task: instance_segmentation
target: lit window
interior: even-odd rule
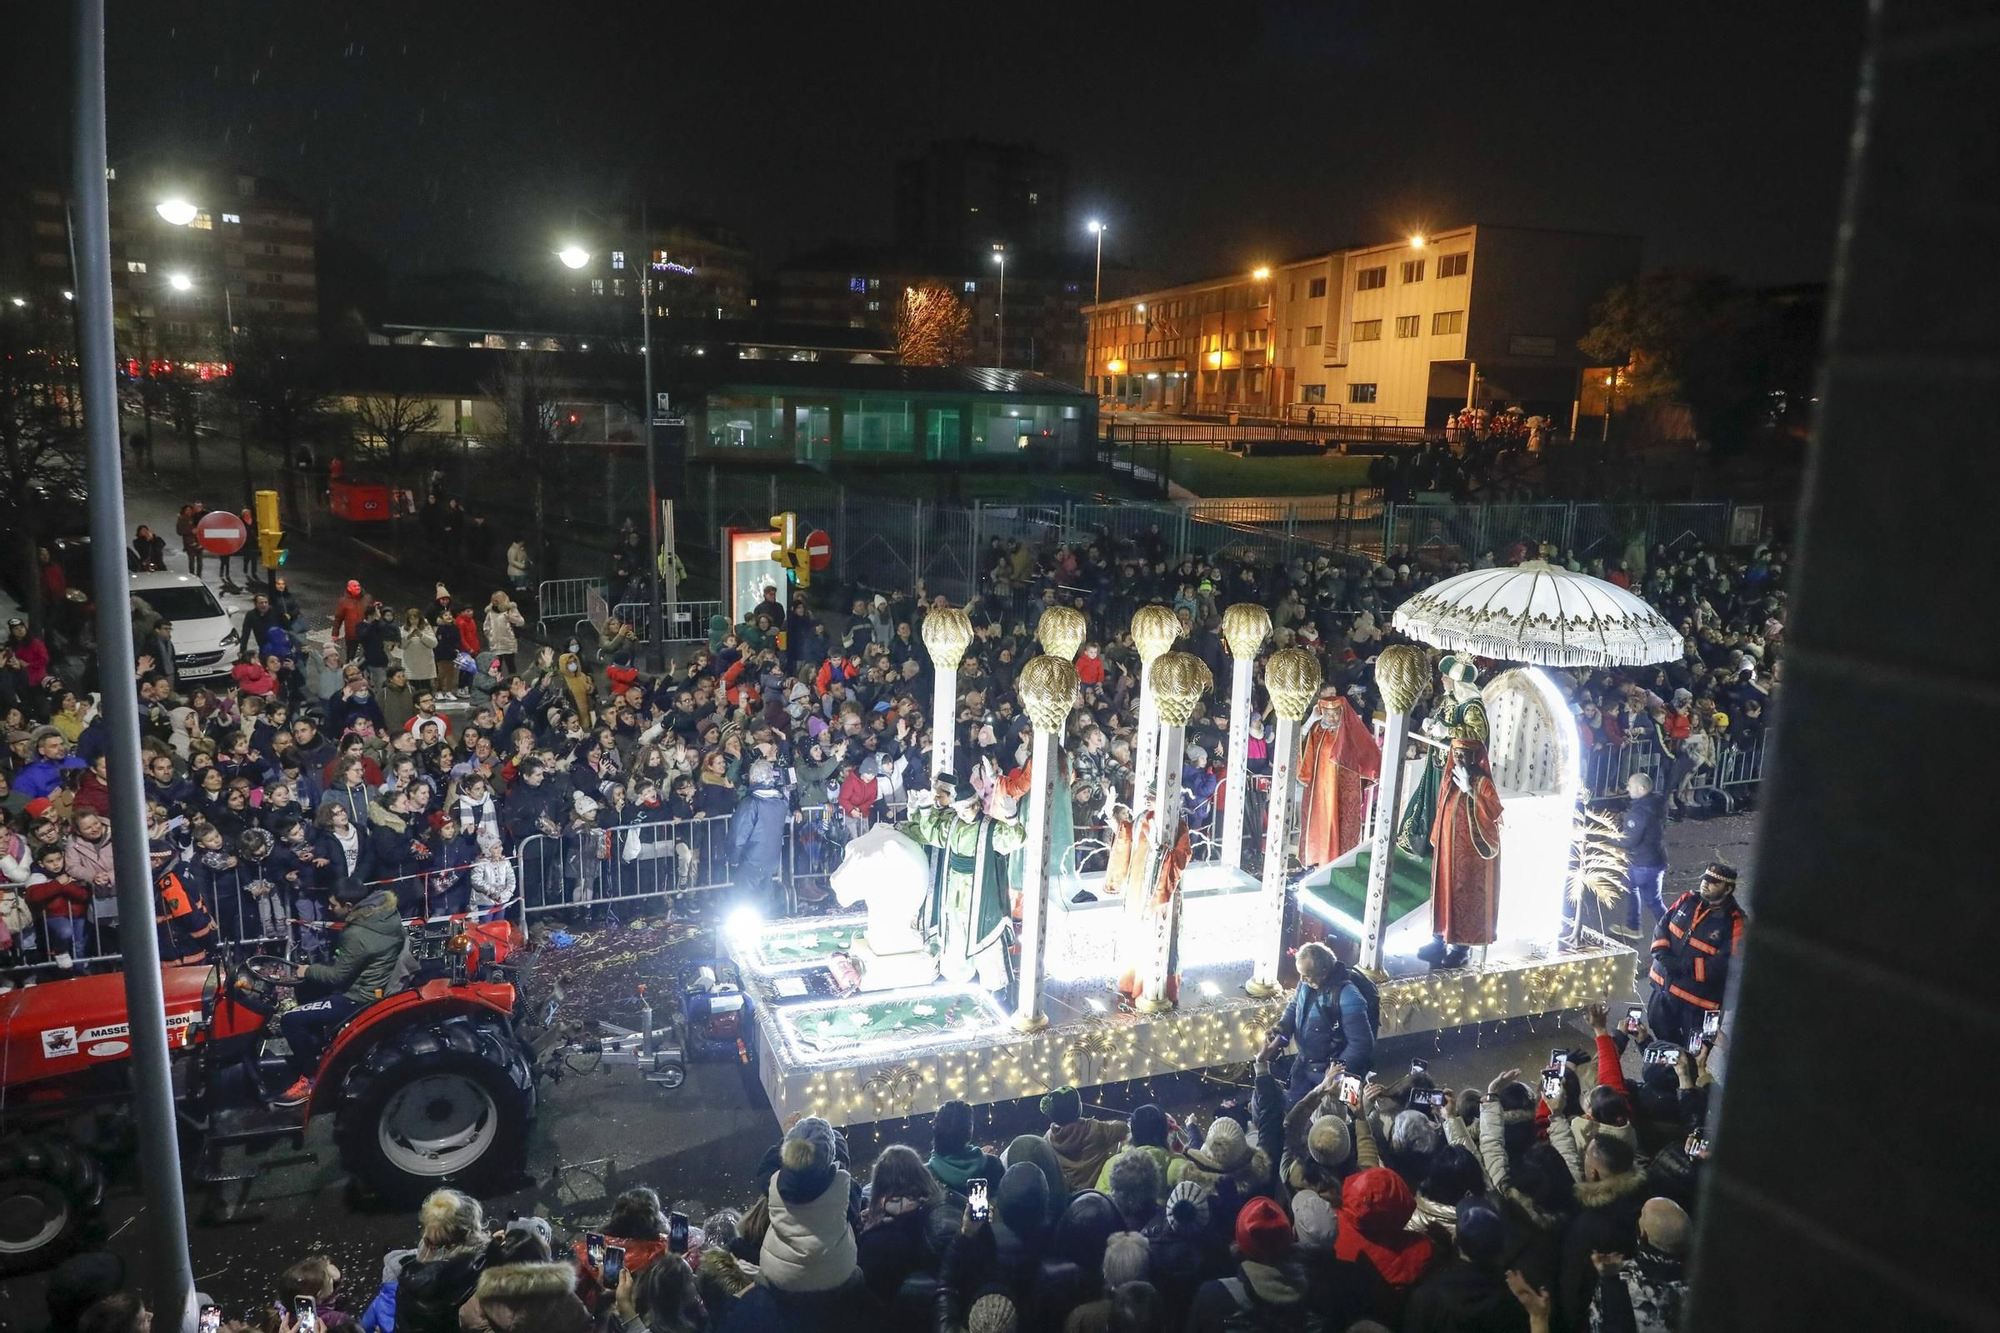
[[[1321,345],[1323,341],[1323,326],[1307,326],[1303,333],[1303,346],[1309,346]]]
[[[880,285],[880,278],[869,278],[867,284],[868,291],[874,291],[879,289]]]
[[[221,220],[226,224],[241,224],[241,219],[240,215],[232,213],[222,213]]]
[[[1323,403],[1325,399],[1325,384],[1305,384],[1300,386],[1300,401],[1304,403]]]
[[[1421,316],[1413,315],[1396,317],[1396,337],[1405,338],[1419,336],[1421,329]]]
[[[603,279],[597,279],[595,278],[590,280],[591,291],[593,295],[601,296],[605,294],[605,283]]]
[[[1440,279],[1464,275],[1468,272],[1469,256],[1468,252],[1459,252],[1454,254],[1443,255],[1439,257],[1436,275]]]
[[[1404,261],[1401,265],[1401,281],[1406,284],[1420,282],[1424,280],[1425,266],[1425,260],[1421,259]]]
[[[621,296],[625,295],[625,283],[623,279],[612,279],[612,295]]]
[[[1323,277],[1309,279],[1307,294],[1309,298],[1319,298],[1326,296],[1327,286],[1327,279]]]
[[[872,299],[867,302],[867,309],[872,312],[881,310],[881,301],[878,299]]]
[[[1039,193],[1030,191],[1028,194],[1028,202],[1032,205],[1038,204],[1039,200]]]
[[[978,288],[977,280],[965,280],[963,284],[963,291],[967,293],[976,293]]]
[[[625,253],[621,250],[615,250],[611,252],[611,267],[614,269],[623,269],[625,266]]]
[[[1373,383],[1353,383],[1349,386],[1349,402],[1356,404],[1374,404],[1377,400],[1377,385]]]
[[[848,286],[850,293],[865,293],[867,289],[867,280],[861,276],[851,276]]]
[[[142,261],[128,261],[126,265],[128,273],[142,274],[147,272],[147,264]]]
[[[1385,265],[1357,271],[1356,291],[1364,291],[1385,288],[1387,280],[1387,267]]]
[[[1352,340],[1356,342],[1376,341],[1381,339],[1382,322],[1380,319],[1354,321],[1353,325]]]
[[[115,168],[107,167],[105,170],[105,181],[115,181],[117,177]]]
[[[188,225],[191,229],[208,230],[213,230],[214,224],[213,216],[205,211],[198,211]]]
[[[1463,328],[1463,310],[1436,312],[1432,318],[1432,335],[1447,335],[1461,333]]]

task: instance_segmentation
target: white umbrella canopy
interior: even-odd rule
[[[1393,626],[1413,638],[1435,646],[1495,659],[1551,666],[1636,666],[1674,660],[1683,653],[1683,639],[1674,626],[1642,599],[1612,583],[1535,560],[1514,566],[1472,571],[1449,578],[1405,601],[1394,613]]]

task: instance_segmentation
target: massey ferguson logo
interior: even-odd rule
[[[77,1031],[75,1027],[42,1030],[40,1035],[44,1057],[52,1059],[70,1056],[76,1054],[78,1050]]]
[[[117,1023],[88,1028],[80,1033],[76,1027],[45,1029],[40,1034],[44,1058],[57,1059],[82,1053],[102,1058],[124,1054],[129,1047],[130,1023]],[[194,1028],[200,1023],[198,1010],[166,1015],[165,1021],[169,1047],[178,1047],[186,1045]]]

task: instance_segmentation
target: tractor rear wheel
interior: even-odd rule
[[[103,1182],[96,1161],[88,1154],[56,1138],[27,1138],[0,1144],[0,1274],[11,1274],[55,1264],[73,1250],[80,1230],[102,1202]]]
[[[412,1207],[433,1189],[452,1187],[477,1195],[493,1192],[522,1168],[535,1102],[531,1070],[507,1023],[496,1016],[458,1017],[432,1024],[410,1026],[382,1037],[350,1068],[341,1085],[334,1132],[344,1165],[361,1184],[393,1203]]]

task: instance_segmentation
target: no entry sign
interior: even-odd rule
[[[810,568],[815,571],[823,571],[829,567],[831,559],[831,544],[829,535],[823,530],[815,529],[807,535],[804,544],[809,556]]]
[[[248,530],[243,521],[233,513],[217,511],[205,515],[197,525],[196,539],[205,552],[220,556],[233,555],[242,549],[247,540]]]

